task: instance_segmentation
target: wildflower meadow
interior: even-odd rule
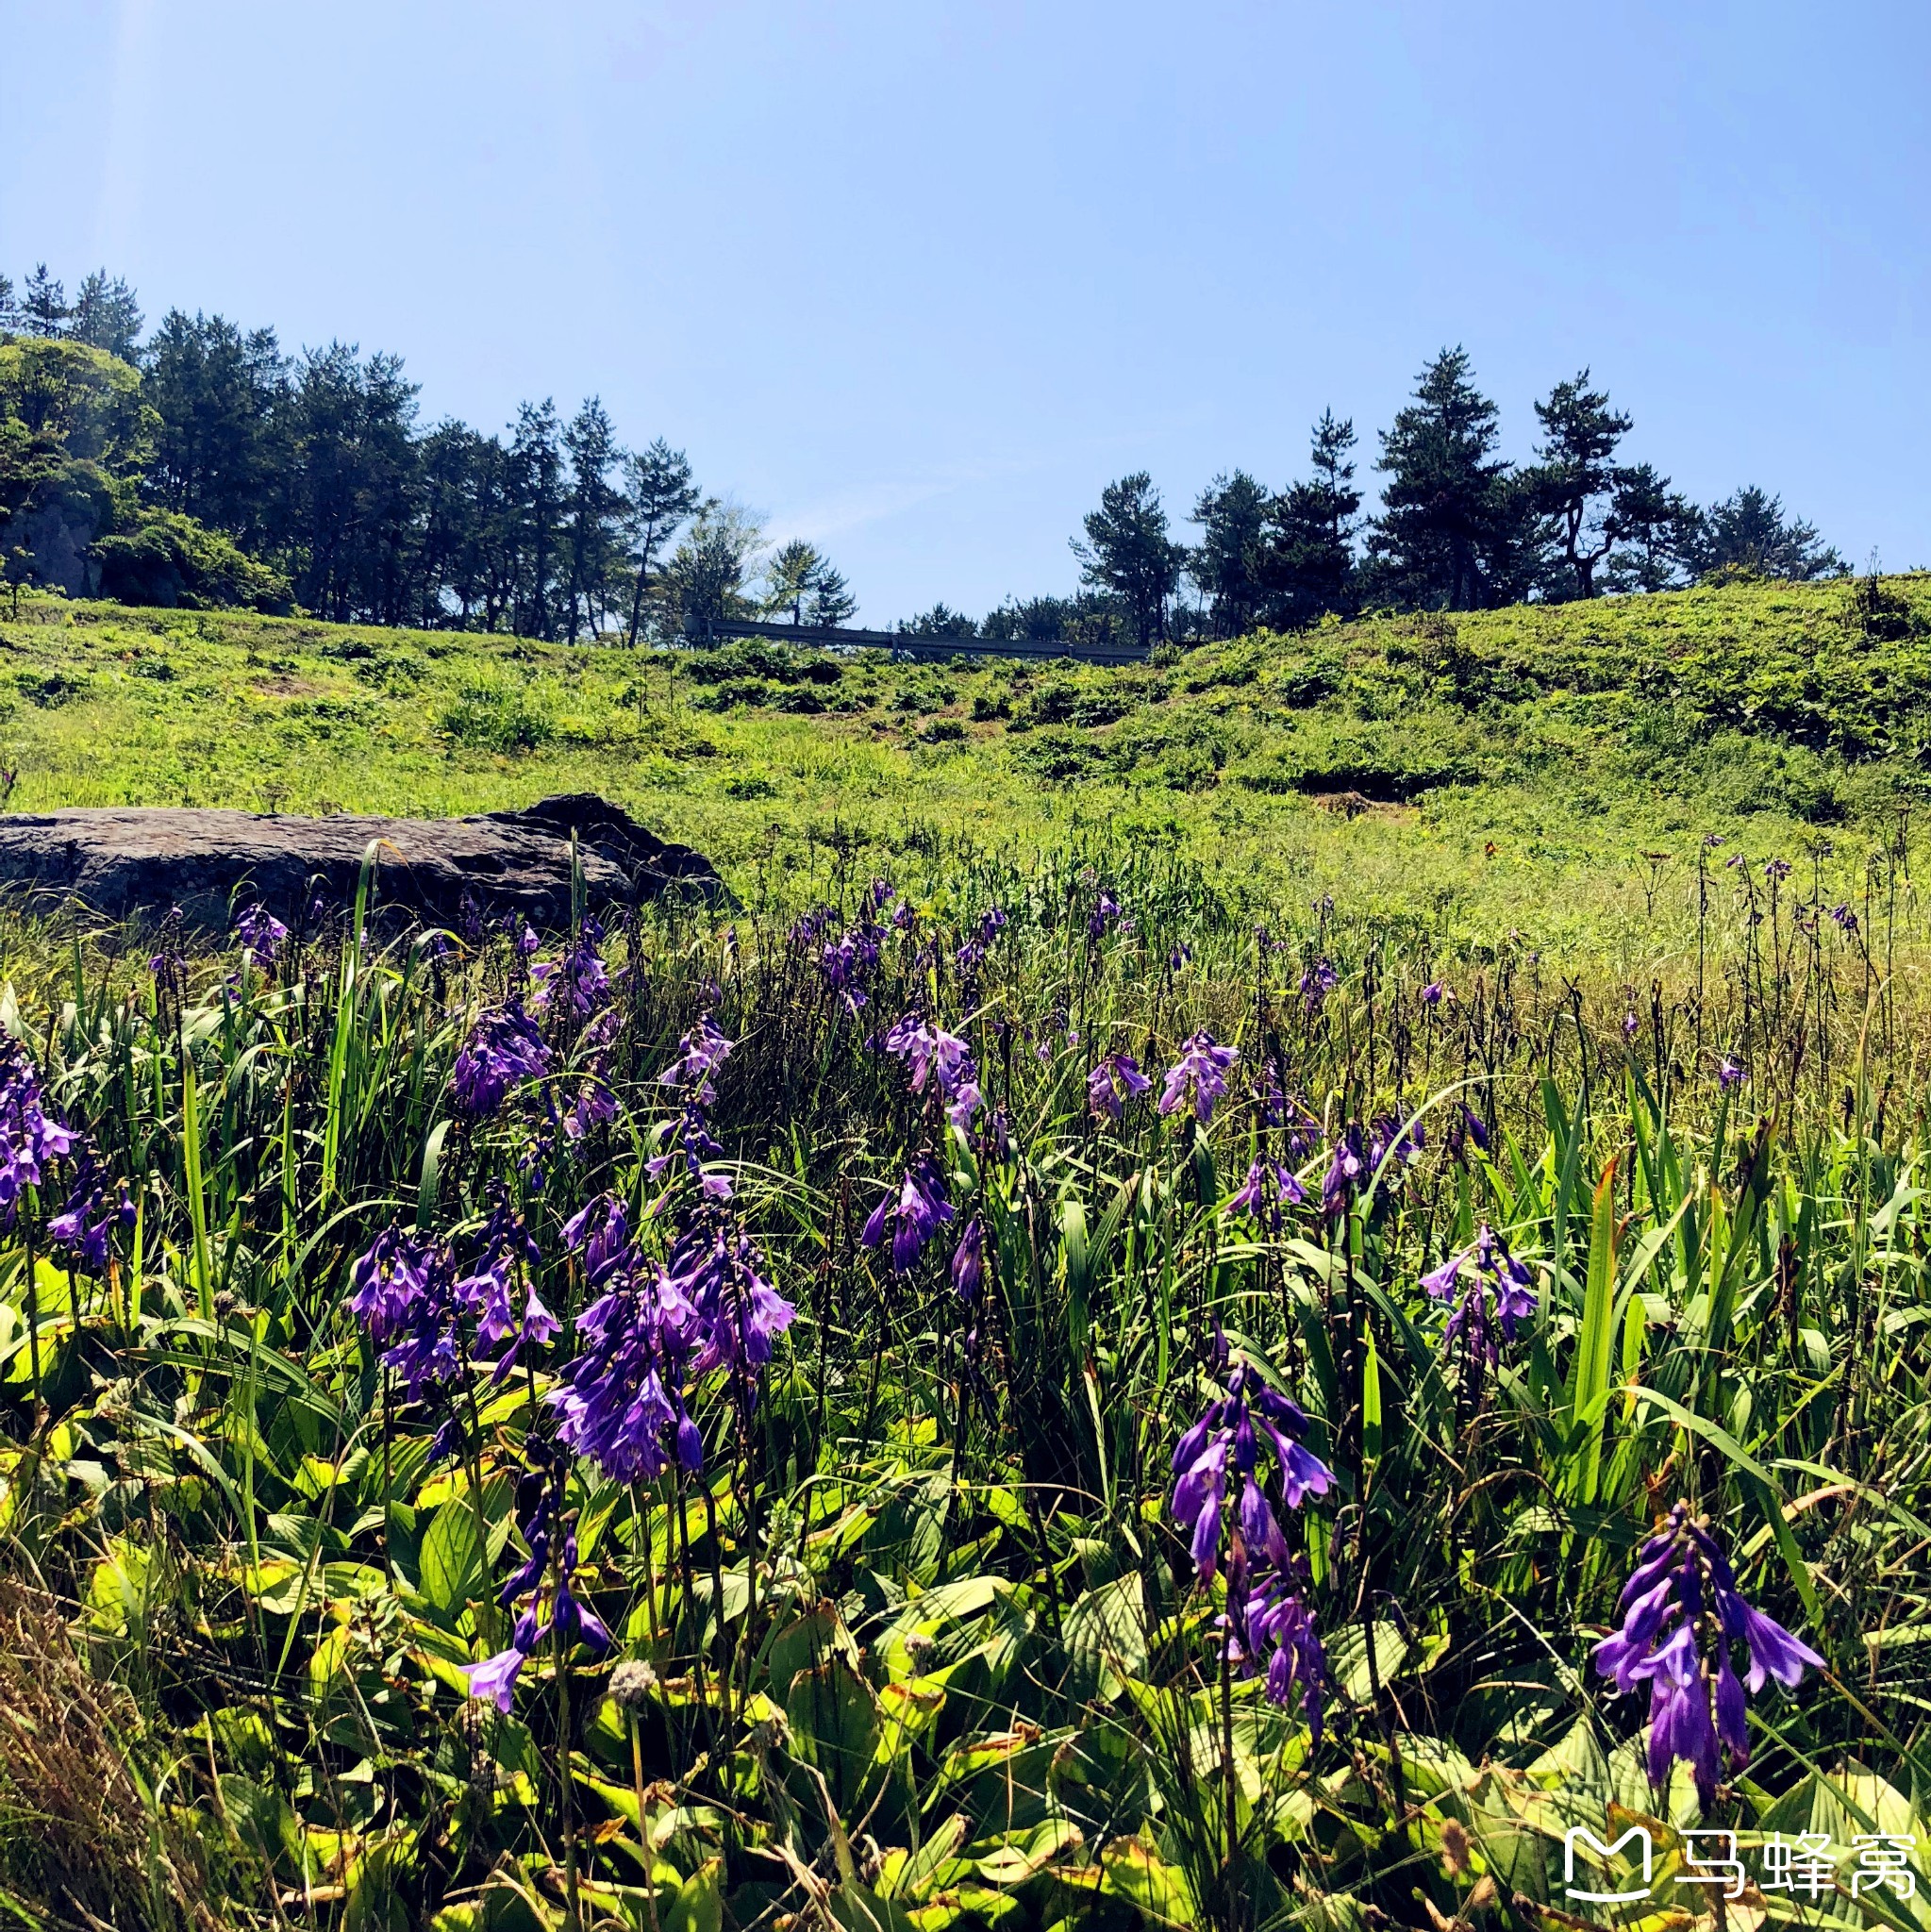
[[[1926,1924],[1931,1395],[1921,932],[1905,835],[1851,867],[1706,841],[1671,917],[1693,936],[1643,983],[1558,969],[1517,933],[1448,950],[1323,896],[1257,919],[1180,858],[1099,843],[1018,865],[956,842],[840,849],[732,907],[577,908],[562,934],[474,914],[449,932],[391,922],[373,850],[358,899],[289,924],[243,905],[225,939],[7,915],[0,1051],[0,1913],[28,1925],[907,1928],[1066,1926],[1644,1928]]]

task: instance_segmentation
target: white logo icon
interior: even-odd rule
[[[1564,1874],[1568,1898],[1591,1903],[1629,1903],[1648,1898],[1653,1888],[1653,1846],[1648,1830],[1640,1825],[1631,1827],[1612,1842],[1606,1844],[1585,1827],[1573,1827],[1565,1834]],[[1639,1841],[1642,1885],[1640,1890],[1604,1891],[1576,1889],[1575,1857],[1578,1844],[1585,1846],[1606,1863],[1634,1840]]]

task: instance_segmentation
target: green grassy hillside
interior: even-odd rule
[[[1556,948],[1594,941],[1644,896],[1654,851],[1683,862],[1706,831],[1796,858],[1827,842],[1843,867],[1889,833],[1931,767],[1931,577],[1853,584],[1733,586],[1640,599],[1461,615],[1369,619],[1292,637],[1260,636],[1127,671],[967,661],[918,666],[749,643],[707,654],[539,645],[512,638],[344,628],[300,620],[26,600],[0,627],[0,753],[19,774],[12,809],[120,802],[441,813],[496,808],[560,790],[599,790],[661,830],[703,846],[741,881],[774,853],[789,866],[838,829],[888,845],[934,828],[1022,852],[1082,836],[1173,845],[1268,901],[1300,903],[1323,891],[1467,938],[1515,927]]]

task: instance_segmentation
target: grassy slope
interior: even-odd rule
[[[29,601],[0,625],[0,751],[21,772],[13,809],[118,802],[441,813],[497,808],[565,789],[601,791],[661,831],[701,845],[741,880],[769,854],[789,867],[813,857],[801,839],[841,826],[891,844],[924,824],[1024,852],[1081,836],[1168,841],[1287,905],[1323,891],[1469,940],[1519,928],[1557,950],[1635,948],[1649,850],[1683,857],[1704,830],[1723,831],[1757,854],[1833,841],[1845,873],[1919,785],[1919,747],[1931,738],[1931,578],[1882,586],[1740,586],[1643,599],[1441,618],[1381,619],[1203,649],[1170,666],[1127,671],[994,665],[914,666],[741,647],[718,658],[461,635],[358,630],[309,622]],[[1387,801],[1350,821],[1322,797],[1352,791]]]

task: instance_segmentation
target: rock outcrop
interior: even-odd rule
[[[175,906],[198,925],[225,924],[239,907],[257,900],[289,924],[298,924],[318,896],[331,908],[352,904],[367,852],[375,845],[379,908],[454,927],[464,915],[466,895],[486,916],[515,912],[541,928],[567,924],[571,905],[571,838],[574,831],[588,901],[592,906],[672,897],[715,902],[728,895],[711,862],[691,848],[663,841],[593,793],[549,797],[527,808],[447,820],[417,820],[345,814],[321,819],[199,808],[82,808],[0,817],[0,880],[46,907],[74,900],[108,918],[164,914]]]

